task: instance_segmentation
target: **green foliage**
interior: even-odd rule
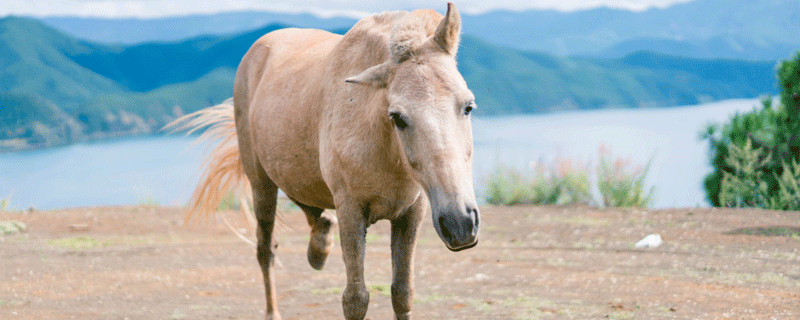
[[[588,168],[577,169],[573,169],[569,166],[564,167],[564,163],[571,164],[571,162],[562,162],[560,168],[557,172],[560,180],[560,185],[561,193],[557,203],[562,204],[589,204],[593,203],[590,187]]]
[[[786,191],[791,190],[791,180],[794,170],[788,164],[800,160],[800,52],[794,58],[781,63],[777,72],[780,85],[780,105],[774,107],[771,98],[762,99],[762,108],[745,113],[737,113],[727,123],[707,126],[701,134],[701,139],[709,141],[711,160],[714,171],[705,177],[704,184],[708,200],[715,206],[732,205],[755,206],[765,208],[782,207],[781,184]],[[758,179],[753,182],[746,182],[734,164],[746,165],[740,151],[750,147],[750,153],[760,153],[771,156],[763,164],[756,162],[758,172],[748,173],[747,179]],[[755,201],[747,196],[739,198],[743,193],[735,190],[749,186],[758,186],[763,198]],[[720,199],[724,190],[726,199],[734,202],[726,204]],[[786,170],[793,171],[784,176]],[[723,190],[723,181],[727,183]],[[765,191],[760,190],[764,184]]]
[[[797,161],[793,159],[790,167],[785,161],[782,165],[784,171],[778,180],[779,188],[777,193],[771,200],[770,205],[771,209],[780,210],[800,210],[800,165]]]
[[[760,149],[754,149],[749,139],[741,149],[732,143],[729,148],[729,157],[725,159],[728,166],[733,167],[733,173],[723,172],[723,178],[721,182],[719,196],[721,205],[727,207],[752,207],[765,208],[768,204],[768,189],[767,184],[763,179],[763,168],[771,161],[771,156]]]
[[[513,168],[501,166],[497,168],[490,178],[487,188],[487,203],[495,205],[539,204],[553,204],[558,197],[559,188],[552,180],[540,175],[530,178],[525,176],[520,172]]]
[[[601,148],[599,165],[597,169],[598,181],[598,187],[602,202],[607,207],[646,207],[650,205],[654,191],[654,186],[645,191],[645,179],[648,172],[651,161],[649,161],[645,167],[636,167],[631,170],[629,159],[618,158],[614,159],[610,152]]]
[[[499,166],[491,176],[487,188],[487,202],[496,205],[511,205],[524,204],[547,205],[592,204],[592,199],[588,174],[588,169],[584,166],[573,167],[572,161],[568,159],[557,158],[554,165],[547,166],[540,162],[533,166],[533,175],[529,176],[513,168]]]
[[[591,193],[588,165],[574,165],[571,160],[558,157],[553,165],[547,166],[540,162],[534,164],[532,175],[527,175],[513,168],[499,166],[490,177],[487,187],[487,195],[486,199],[489,204],[500,205],[532,204],[539,205],[560,205],[579,204],[590,205],[595,203]],[[602,147],[597,172],[597,186],[600,192],[600,203],[607,207],[646,207],[650,205],[655,188],[645,189],[645,179],[648,172],[650,163],[643,167],[632,167],[629,159],[613,158],[608,150]]]

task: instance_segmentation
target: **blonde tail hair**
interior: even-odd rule
[[[181,117],[166,125],[163,130],[167,130],[171,133],[185,131],[187,136],[202,129],[207,128],[194,142],[193,146],[204,143],[217,141],[217,143],[203,163],[204,170],[200,182],[195,189],[191,197],[186,213],[185,223],[195,218],[202,218],[207,223],[211,215],[216,213],[222,201],[232,192],[240,202],[241,211],[251,225],[255,225],[254,217],[249,208],[252,198],[252,191],[241,162],[235,124],[233,99],[231,98],[220,104]],[[244,236],[234,228],[223,213],[221,216],[227,226],[241,239],[253,245],[256,245]]]

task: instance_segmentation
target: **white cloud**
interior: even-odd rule
[[[444,11],[446,1],[442,0],[433,1],[411,0],[396,1],[314,0],[299,3],[295,0],[251,0],[229,1],[207,0],[70,0],[0,0],[0,15],[53,16],[110,17],[120,18],[125,17],[152,18],[156,17],[252,10],[296,13],[305,12],[323,16],[343,16],[360,17],[376,12],[395,10],[406,10],[420,8],[432,8],[440,11]],[[592,8],[603,6],[633,10],[642,10],[652,7],[664,7],[675,3],[693,1],[691,0],[516,0],[497,0],[493,1],[479,0],[457,0],[456,3],[462,12],[477,13],[500,9],[518,10],[537,9],[550,9],[568,11]]]

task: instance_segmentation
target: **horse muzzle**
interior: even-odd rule
[[[438,234],[449,250],[456,252],[476,246],[478,242],[478,235],[480,220],[480,215],[476,206],[465,206],[463,210],[448,210],[433,213],[434,222],[434,226]]]

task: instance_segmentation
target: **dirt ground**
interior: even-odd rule
[[[800,213],[750,210],[692,209],[654,210],[575,207],[483,207],[480,245],[455,254],[447,250],[426,218],[417,250],[415,319],[798,319],[800,312]],[[145,207],[99,207],[27,212],[0,212],[0,221],[23,221],[28,227],[23,233],[0,235],[0,319],[263,319],[264,300],[262,282],[253,247],[241,241],[223,226],[185,225],[179,208]],[[283,222],[278,231],[280,265],[276,272],[279,308],[285,319],[342,319],[340,296],[345,283],[344,269],[338,244],[323,271],[315,271],[307,265],[305,254],[309,231],[302,213],[283,204]],[[391,282],[388,222],[380,222],[369,229],[365,276],[371,292],[368,319],[393,319],[388,287]],[[659,248],[639,249],[632,245],[650,233],[659,233],[665,241]]]

